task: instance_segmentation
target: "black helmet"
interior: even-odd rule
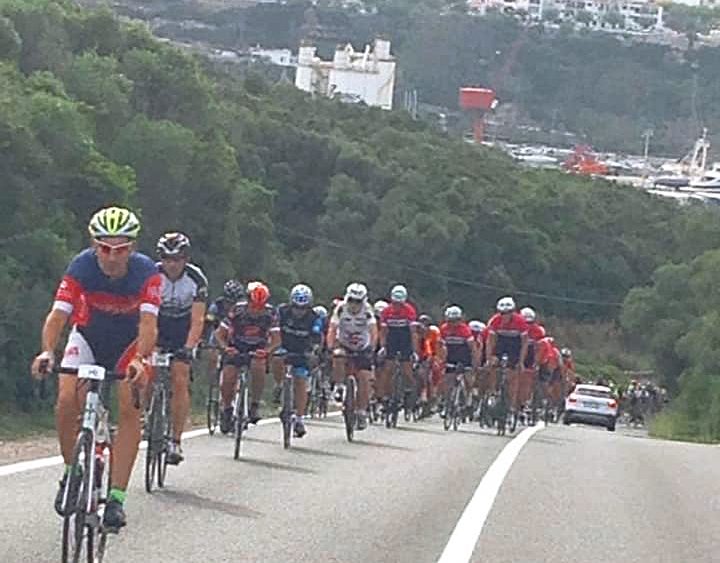
[[[239,281],[234,279],[230,279],[225,282],[223,289],[223,294],[226,299],[235,301],[239,301],[245,297],[245,288],[243,284]]]
[[[184,257],[189,256],[191,246],[189,238],[181,232],[169,232],[161,236],[157,243],[156,248],[157,253],[160,258],[173,257],[179,256]]]

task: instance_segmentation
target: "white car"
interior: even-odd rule
[[[565,409],[562,422],[567,425],[573,422],[579,422],[604,426],[610,431],[615,430],[618,407],[617,401],[609,387],[597,385],[581,384],[576,386],[572,393],[565,399]]]

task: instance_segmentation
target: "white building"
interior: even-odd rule
[[[363,52],[355,52],[350,44],[337,47],[332,61],[324,61],[316,56],[316,48],[308,45],[302,45],[299,50],[295,84],[299,89],[328,97],[336,97],[346,101],[363,102],[370,106],[376,106],[385,109],[392,109],[396,67],[396,60],[390,53],[390,42],[386,40],[376,39],[372,48],[367,44]]]
[[[255,47],[251,47],[248,51],[251,57],[267,61],[268,62],[277,66],[290,67],[296,66],[297,60],[293,55],[291,50],[286,48],[278,49],[264,49],[257,45]]]
[[[623,22],[622,27],[631,30],[652,27],[660,30],[663,26],[663,6],[653,0],[468,0],[468,8],[472,11],[483,14],[490,10],[496,10],[511,15],[517,15],[525,17],[531,20],[541,20],[544,14],[551,10],[557,13],[561,20],[570,21],[577,21],[577,17],[582,11],[593,17],[592,27],[600,28],[611,27],[607,22],[608,14],[616,13]],[[681,0],[685,2],[714,2],[719,0]],[[613,20],[619,20],[616,16]]]

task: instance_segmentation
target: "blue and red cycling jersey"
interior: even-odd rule
[[[161,277],[155,264],[149,257],[139,253],[130,254],[126,276],[114,280],[105,275],[100,268],[95,250],[90,247],[74,257],[68,267],[57,290],[53,307],[71,315],[72,322],[88,343],[100,365],[114,365],[128,346],[137,338],[140,312],[146,312],[157,315],[161,301]]]

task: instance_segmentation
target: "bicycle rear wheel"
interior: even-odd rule
[[[463,390],[461,386],[457,385],[454,392],[453,397],[453,409],[452,426],[454,431],[457,431],[459,427],[462,414],[464,407],[465,400]]]
[[[352,442],[354,438],[354,432],[356,421],[356,382],[354,377],[349,377],[346,386],[346,393],[343,408],[343,416],[345,425],[346,435],[349,442]]]
[[[444,404],[444,413],[443,424],[444,430],[448,431],[452,424],[452,419],[454,418],[453,393],[453,389],[446,391],[446,394]]]
[[[283,433],[283,446],[285,449],[289,449],[291,444],[293,425],[293,416],[292,412],[293,406],[293,378],[286,376],[283,382],[282,399],[282,409],[280,418],[282,423]]]
[[[65,490],[65,515],[63,519],[62,544],[62,563],[79,563],[83,555],[83,547],[85,547],[85,560],[94,561],[94,529],[87,527],[88,514],[87,510],[92,489],[90,482],[90,464],[94,459],[92,448],[93,435],[89,430],[82,430],[77,439],[73,453],[73,461],[67,475]],[[77,497],[73,506],[67,506],[68,500],[68,494],[74,487],[77,491]]]

